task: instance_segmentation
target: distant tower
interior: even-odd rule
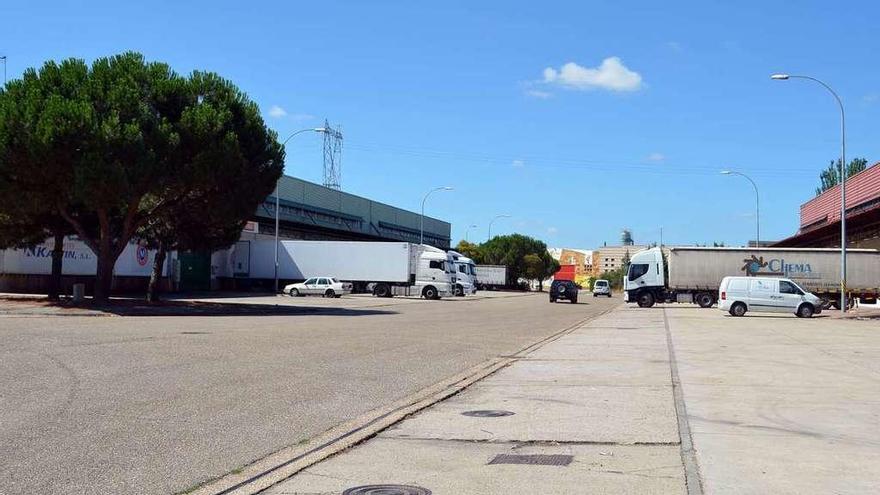
[[[323,185],[329,188],[341,190],[341,166],[343,138],[341,130],[330,127],[329,123],[325,118],[324,129],[325,127],[323,146]]]
[[[622,245],[626,246],[630,246],[634,245],[634,243],[631,230],[624,228],[621,233],[621,241]]]

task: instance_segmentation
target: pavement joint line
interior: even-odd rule
[[[684,469],[685,481],[688,495],[703,495],[703,488],[692,437],[682,390],[671,332],[666,308],[662,308],[668,349],[673,395],[678,427],[680,443],[680,451]]]
[[[280,482],[311,466],[351,448],[375,436],[382,431],[414,414],[461,392],[471,385],[514,363],[523,356],[580,328],[588,322],[612,312],[620,305],[615,305],[593,315],[588,316],[565,328],[528,346],[506,358],[495,357],[468,369],[464,372],[436,383],[388,406],[367,412],[360,417],[336,426],[311,439],[321,442],[315,447],[290,446],[253,462],[241,469],[206,481],[197,488],[186,491],[185,495],[249,495],[261,493]]]
[[[409,437],[387,436],[379,436],[383,440],[449,442],[475,444],[489,444],[496,445],[509,444],[519,446],[551,446],[558,445],[575,446],[579,445],[588,446],[654,447],[661,447],[680,446],[680,442],[645,442],[641,441],[633,442],[599,441],[579,440],[581,441],[555,440],[505,440],[449,438],[431,437]]]

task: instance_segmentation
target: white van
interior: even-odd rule
[[[727,276],[723,278],[720,286],[718,299],[719,309],[727,311],[733,316],[743,316],[747,311],[766,312],[792,313],[799,317],[808,318],[821,312],[822,299],[806,291],[790,280],[785,278],[753,277]]]

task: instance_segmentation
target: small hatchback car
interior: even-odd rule
[[[550,286],[549,297],[550,302],[553,303],[559,299],[568,300],[573,303],[577,303],[578,293],[578,287],[573,281],[561,280],[554,280]]]
[[[600,279],[594,282],[593,289],[593,296],[596,297],[600,295],[610,297],[612,297],[611,286],[608,280]]]

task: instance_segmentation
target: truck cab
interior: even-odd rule
[[[419,256],[418,267],[416,275],[415,285],[420,295],[428,299],[439,299],[440,297],[452,295],[455,281],[454,262],[451,255],[440,249],[432,246],[422,245],[422,250]]]
[[[627,274],[624,278],[624,301],[629,302],[636,302],[641,307],[650,307],[657,301],[665,301],[665,270],[663,256],[660,248],[653,248],[640,251],[632,256]]]
[[[464,296],[470,294],[476,294],[477,290],[476,273],[476,266],[473,260],[455,251],[448,251],[452,257],[455,270],[455,277],[454,294],[457,296]]]

